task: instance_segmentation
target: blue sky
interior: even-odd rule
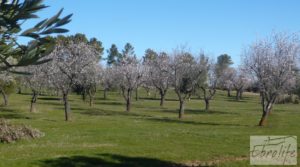
[[[232,56],[234,62],[238,65],[240,61],[240,55],[243,49],[257,39],[268,35],[273,31],[300,32],[300,0],[46,0],[45,4],[51,6],[40,13],[41,18],[52,17],[60,8],[64,8],[64,14],[74,13],[71,24],[65,26],[70,30],[69,34],[82,33],[86,34],[89,38],[94,37],[103,42],[105,49],[108,49],[114,42],[121,51],[126,42],[130,42],[135,48],[138,57],[142,57],[146,48],[152,48],[159,51],[170,51],[178,45],[187,45],[193,53],[197,53],[202,50],[215,58],[221,54],[226,53]],[[24,26],[26,27],[31,26],[36,21],[29,21]]]

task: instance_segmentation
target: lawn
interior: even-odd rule
[[[24,124],[36,128],[45,133],[44,137],[32,140],[22,140],[12,144],[0,143],[0,166],[8,167],[19,166],[32,166],[57,167],[74,166],[85,167],[90,166],[113,167],[118,166],[139,167],[168,166],[172,167],[177,166],[208,165],[220,162],[219,166],[249,166],[249,135],[293,135],[300,136],[299,124],[300,118],[299,104],[292,104],[276,105],[266,127],[257,127],[261,112],[258,95],[246,93],[242,101],[236,102],[234,97],[226,97],[225,93],[219,91],[216,97],[211,103],[211,112],[204,112],[204,102],[194,97],[186,103],[184,119],[179,120],[177,110],[179,105],[174,93],[170,90],[164,108],[159,107],[159,100],[154,98],[154,93],[149,97],[141,90],[139,102],[133,99],[132,111],[128,113],[124,112],[125,104],[118,92],[110,92],[107,100],[102,99],[102,91],[98,92],[94,107],[89,107],[88,103],[83,103],[79,95],[71,94],[72,121],[64,122],[63,105],[59,98],[54,96],[40,96],[37,105],[38,113],[29,113],[30,94],[15,94],[10,96],[10,103],[8,107],[1,107],[0,116],[15,124]]]

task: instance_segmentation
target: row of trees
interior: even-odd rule
[[[43,88],[58,91],[62,96],[65,108],[65,119],[69,121],[70,106],[68,96],[72,89],[76,88],[82,95],[84,100],[87,95],[91,106],[98,86],[101,86],[104,90],[104,97],[106,97],[107,92],[113,88],[117,88],[121,91],[126,103],[126,111],[130,112],[133,93],[137,91],[140,86],[147,90],[156,89],[160,96],[160,105],[163,106],[167,92],[171,89],[174,90],[178,98],[179,106],[178,115],[181,119],[184,115],[184,107],[187,99],[194,95],[200,97],[205,103],[205,110],[209,111],[210,102],[215,96],[217,89],[222,89],[227,90],[229,96],[231,96],[231,91],[235,89],[236,95],[236,100],[240,100],[245,89],[253,85],[258,85],[261,97],[261,103],[263,110],[262,118],[259,125],[264,125],[267,117],[271,111],[276,99],[279,95],[291,92],[293,90],[297,90],[297,66],[296,61],[299,54],[298,38],[292,35],[279,33],[272,36],[272,38],[248,47],[243,55],[243,65],[237,68],[230,67],[233,63],[230,56],[225,54],[219,56],[216,62],[203,53],[194,55],[183,47],[179,47],[170,53],[162,52],[158,53],[150,49],[146,50],[144,57],[139,60],[134,53],[134,49],[130,43],[126,44],[124,49],[121,53],[114,51],[119,56],[113,56],[107,59],[108,66],[102,67],[99,63],[103,50],[102,44],[94,38],[89,40],[82,34],[78,34],[66,37],[62,36],[55,38],[56,44],[55,48],[49,55],[43,58],[53,60],[40,65],[30,66],[22,69],[33,74],[29,76],[24,76],[25,82],[32,90],[31,111],[35,111],[35,104],[38,96]],[[112,56],[112,48],[107,52]],[[118,49],[113,44],[113,48]]]
[[[240,100],[245,89],[255,83],[260,93],[262,109],[262,115],[259,125],[263,126],[279,95],[299,92],[299,64],[300,42],[297,34],[277,33],[268,38],[256,42],[249,46],[242,55],[242,65],[236,69],[231,67],[232,62],[230,56],[225,54],[220,56],[216,62],[203,53],[195,55],[182,47],[175,49],[170,53],[162,52],[158,53],[150,49],[146,50],[145,56],[140,60],[136,57],[133,46],[127,43],[121,53],[118,50],[117,46],[113,45],[108,51],[107,66],[102,68],[99,63],[104,50],[101,42],[94,38],[89,40],[82,34],[77,34],[73,36],[67,36],[50,37],[51,34],[68,32],[62,26],[70,22],[71,15],[61,18],[62,9],[53,17],[41,21],[33,27],[22,31],[21,25],[24,21],[39,17],[35,13],[47,7],[40,0],[11,1],[5,0],[0,0],[0,70],[1,74],[0,83],[0,91],[3,96],[4,104],[7,104],[7,96],[12,89],[11,85],[15,84],[15,78],[10,74],[15,73],[24,74],[21,78],[32,90],[31,111],[35,111],[35,104],[42,89],[52,90],[61,93],[65,108],[65,119],[69,120],[70,107],[68,96],[72,89],[76,88],[85,100],[88,95],[91,106],[98,85],[102,84],[105,93],[113,87],[119,87],[126,102],[126,111],[130,111],[131,102],[133,91],[137,92],[139,86],[147,89],[156,88],[160,95],[160,103],[162,107],[168,90],[173,89],[177,95],[179,103],[179,118],[183,118],[185,102],[193,95],[199,96],[205,101],[206,111],[218,88],[227,90],[229,96],[231,96],[231,90],[236,90],[236,99]],[[19,36],[30,38],[32,40],[26,45],[21,45],[18,41]]]

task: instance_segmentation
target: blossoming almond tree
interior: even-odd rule
[[[131,107],[131,100],[133,91],[139,86],[142,80],[142,78],[144,74],[144,69],[142,66],[135,57],[128,57],[124,59],[123,59],[121,63],[114,67],[114,74],[115,80],[118,84],[122,92],[122,94],[126,102],[126,111],[130,113]]]
[[[87,42],[77,39],[76,36],[64,37],[61,36],[57,38],[56,46],[52,53],[48,56],[53,60],[47,64],[47,68],[48,66],[47,72],[48,70],[49,80],[53,86],[61,92],[63,96],[64,105],[65,109],[65,119],[67,122],[70,118],[69,114],[70,112],[70,106],[68,96],[70,92],[72,87],[78,82],[79,77],[83,74],[84,70],[98,62],[99,58],[99,51],[94,47]]]
[[[160,106],[162,106],[163,107],[165,99],[165,97],[171,83],[171,73],[170,58],[166,53],[162,52],[161,52],[152,60],[146,60],[148,61],[144,63],[149,67],[148,75],[149,75],[147,80],[150,80],[151,85],[153,85],[158,91],[160,95]]]
[[[184,105],[187,98],[188,98],[195,88],[196,84],[204,70],[204,69],[201,65],[197,60],[198,58],[193,57],[193,55],[188,52],[183,48],[174,49],[171,60],[171,65],[172,73],[171,71],[172,85],[177,95],[179,100],[179,118],[183,118],[184,112]]]
[[[286,92],[290,86],[290,80],[294,80],[295,74],[296,60],[300,53],[300,46],[299,39],[298,35],[294,34],[280,33],[275,33],[269,38],[264,39],[256,42],[251,45],[245,52],[243,56],[244,68],[245,66],[248,70],[255,78],[258,82],[261,96],[262,116],[259,122],[259,126],[264,126],[267,118],[273,106],[278,95],[286,93]]]

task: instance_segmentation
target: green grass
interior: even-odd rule
[[[0,117],[7,118],[11,123],[29,125],[40,130],[46,134],[43,138],[32,140],[24,140],[11,144],[0,144],[0,166],[10,167],[17,166],[44,166],[48,167],[57,166],[79,166],[83,167],[92,166],[126,166],[130,167],[173,166],[181,163],[189,165],[193,163],[200,164],[217,160],[222,160],[221,166],[249,166],[249,160],[245,159],[249,153],[249,135],[293,135],[300,136],[299,124],[300,118],[299,105],[292,104],[276,105],[272,114],[268,120],[268,126],[262,128],[257,126],[261,113],[258,95],[246,94],[243,101],[237,102],[232,98],[225,97],[225,93],[219,93],[211,103],[211,113],[204,112],[204,102],[195,98],[187,102],[185,116],[182,120],[178,120],[178,103],[175,95],[170,89],[164,109],[159,107],[159,101],[147,97],[144,92],[140,92],[141,98],[136,102],[133,98],[132,112],[125,114],[125,104],[118,92],[109,92],[109,100],[103,100],[101,92],[97,95],[94,107],[89,107],[88,103],[83,103],[78,95],[71,95],[72,121],[65,122],[62,102],[57,97],[51,96],[41,96],[38,100],[37,108],[39,112],[35,113],[29,113],[30,95],[11,95],[9,107],[0,107]]]

